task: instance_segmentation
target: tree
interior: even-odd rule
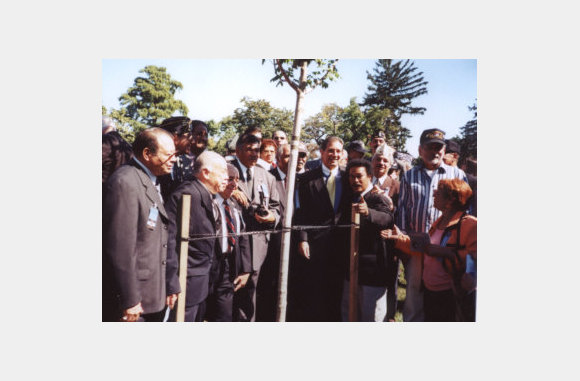
[[[183,115],[188,115],[188,109],[184,102],[174,98],[176,91],[181,90],[183,86],[180,82],[173,79],[164,67],[160,67],[149,65],[138,72],[146,75],[135,78],[133,86],[128,89],[119,99],[121,106],[119,110],[113,109],[111,112],[111,117],[117,120],[121,134],[128,140],[132,142],[135,135],[146,128],[156,126],[166,118],[173,116],[176,111]]]
[[[261,128],[263,137],[269,137],[277,130],[282,130],[289,134],[291,133],[293,123],[291,111],[286,109],[279,109],[271,106],[269,102],[263,99],[254,100],[244,96],[241,100],[243,106],[234,110],[233,116],[229,122],[235,127],[238,133],[242,133],[247,127],[257,127]]]
[[[321,111],[305,120],[304,129],[301,135],[302,140],[307,141],[314,140],[319,146],[326,136],[331,135],[338,135],[341,124],[341,116],[343,109],[334,103],[323,105]]]
[[[296,93],[296,104],[294,116],[294,123],[292,133],[290,159],[288,171],[288,179],[286,193],[287,204],[283,221],[284,232],[282,236],[279,285],[279,301],[277,315],[277,321],[285,321],[286,309],[286,301],[290,240],[290,231],[293,212],[293,201],[297,159],[298,155],[298,142],[294,139],[301,137],[301,123],[302,105],[305,95],[317,87],[328,88],[328,82],[339,77],[336,67],[336,59],[325,60],[321,59],[273,59],[275,76],[270,80],[281,86],[286,82]],[[307,67],[314,62],[314,69],[309,75]]]
[[[405,114],[413,115],[418,114],[423,115],[427,108],[422,107],[412,107],[413,99],[427,93],[427,86],[428,82],[424,80],[422,72],[416,72],[417,68],[410,60],[393,62],[389,59],[378,59],[372,74],[367,71],[367,78],[371,83],[361,105],[368,108],[377,107],[390,110],[391,114],[385,121],[385,131],[389,140],[393,140],[396,146],[405,147],[406,139],[411,136],[410,131],[401,124],[401,117]]]
[[[468,106],[469,110],[474,112],[473,119],[467,122],[464,126],[460,128],[461,136],[458,140],[461,149],[460,164],[462,164],[467,158],[471,157],[477,159],[477,105],[475,102],[472,106]]]

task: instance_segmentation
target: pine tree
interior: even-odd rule
[[[384,119],[384,130],[389,140],[399,147],[405,147],[406,139],[411,136],[410,131],[401,124],[401,117],[405,114],[413,115],[418,114],[423,115],[427,108],[411,106],[413,99],[427,93],[427,81],[424,81],[423,72],[417,72],[417,67],[409,60],[393,62],[389,59],[378,59],[372,74],[367,71],[367,78],[371,83],[361,105],[368,108],[377,107],[390,110],[390,116]]]
[[[460,128],[461,136],[459,142],[461,151],[460,164],[464,162],[468,158],[477,158],[477,105],[475,102],[473,106],[469,106],[468,109],[474,112],[473,119],[467,122],[464,126]]]
[[[112,110],[110,114],[118,123],[119,131],[127,140],[132,141],[139,132],[149,127],[153,127],[157,125],[165,119],[173,115],[177,111],[182,115],[188,115],[188,109],[184,102],[174,98],[176,91],[180,90],[184,87],[180,82],[173,79],[164,67],[160,67],[149,65],[138,72],[146,75],[135,78],[133,86],[128,89],[119,99],[121,106],[120,110]]]

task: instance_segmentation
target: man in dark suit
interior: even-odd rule
[[[243,217],[248,231],[262,231],[272,229],[278,222],[280,218],[280,203],[274,177],[264,169],[256,165],[259,155],[260,141],[258,137],[250,134],[243,134],[236,143],[236,159],[231,163],[239,170],[240,178],[239,188],[247,201],[243,205]],[[237,298],[247,298],[246,303],[240,301],[240,305],[245,305],[239,313],[249,321],[255,321],[256,301],[255,293],[261,268],[267,256],[268,244],[270,238],[269,234],[254,234],[250,236],[250,241],[252,256],[252,264],[253,274],[247,286],[237,294]]]
[[[226,163],[225,159],[215,152],[205,151],[196,159],[194,166],[194,180],[181,183],[166,201],[166,208],[169,219],[169,230],[168,251],[175,253],[167,264],[167,270],[173,280],[177,280],[178,268],[179,230],[177,226],[180,204],[183,194],[191,194],[191,201],[189,231],[189,238],[209,238],[189,241],[188,248],[186,293],[185,312],[185,322],[203,321],[205,314],[205,301],[208,295],[210,287],[210,271],[216,255],[215,250],[219,250],[215,236],[221,227],[219,208],[213,199],[214,195],[224,190],[228,179]],[[169,283],[168,287],[171,292],[180,291],[179,281]],[[168,320],[174,320],[173,314]]]
[[[347,246],[348,229],[332,228],[333,226],[350,222],[345,220],[342,212],[350,202],[350,191],[345,173],[338,168],[343,149],[343,141],[335,136],[330,136],[321,143],[321,155],[322,165],[301,175],[298,187],[298,202],[294,221],[294,225],[317,225],[331,228],[299,231],[298,255],[293,263],[294,267],[290,272],[295,274],[289,282],[288,321],[340,321],[340,303],[342,292],[344,257]]]
[[[380,230],[393,227],[392,202],[382,193],[373,193],[372,176],[372,167],[370,161],[363,159],[354,159],[348,163],[346,169],[351,189],[353,193],[352,203],[356,205],[356,212],[360,214],[358,282],[358,321],[386,321],[390,319],[394,319],[395,305],[387,303],[387,289],[389,294],[395,295],[395,284],[398,267],[398,261],[394,258],[392,245],[387,249],[385,240],[380,237]],[[350,269],[346,266],[342,303],[342,315],[343,321],[348,321]],[[352,210],[349,206],[344,212],[350,218]],[[344,261],[349,264],[351,258],[347,257]]]
[[[179,291],[170,292],[166,290],[166,261],[170,260],[171,253],[167,253],[167,231],[168,217],[155,184],[157,177],[170,172],[175,160],[175,149],[172,136],[160,128],[150,128],[140,133],[133,142],[134,157],[129,163],[116,170],[106,183],[106,195],[103,206],[103,321],[162,321],[165,305],[172,307]]]
[[[212,288],[208,297],[208,321],[235,321],[239,318],[233,315],[233,307],[234,293],[243,288],[246,284],[252,271],[251,255],[248,235],[238,235],[246,230],[241,214],[241,209],[235,200],[230,198],[233,192],[238,187],[239,177],[239,171],[231,164],[227,164],[228,174],[228,183],[224,191],[217,194],[215,200],[220,210],[222,230],[222,235],[218,240],[218,254],[212,269]]]

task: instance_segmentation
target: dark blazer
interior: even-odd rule
[[[288,321],[340,321],[340,305],[344,268],[344,257],[348,254],[348,228],[330,229],[298,230],[298,242],[308,241],[311,259],[305,259],[295,251],[291,257],[289,287]],[[343,212],[350,203],[351,194],[344,171],[340,171],[342,196],[336,200],[338,210],[333,209],[323,176],[322,167],[318,167],[301,175],[298,185],[299,208],[295,212],[293,225],[304,225],[331,226],[347,223],[346,216]]]
[[[122,310],[135,306],[140,302],[145,314],[159,312],[164,308],[167,294],[166,289],[166,276],[168,217],[155,187],[150,178],[136,161],[131,160],[129,164],[121,167],[110,177],[106,184],[107,191],[103,206],[103,300],[111,308],[118,301],[117,308]],[[150,217],[157,209],[158,213],[152,224],[148,224]]]
[[[178,279],[180,240],[180,234],[179,229],[182,194],[191,194],[189,237],[193,238],[216,235],[216,223],[212,200],[212,196],[198,179],[182,182],[170,196],[165,205],[169,219],[169,230],[168,251],[173,254],[167,264],[168,277],[173,281],[168,284],[170,294],[181,291]],[[217,241],[215,237],[208,239],[189,241],[188,248],[186,298],[186,306],[192,306],[203,302],[208,295],[210,279],[210,272],[216,253]]]
[[[236,236],[236,242],[232,252],[233,255],[228,256],[230,273],[230,280],[233,281],[239,275],[252,272],[251,252],[250,247],[249,236],[246,235]],[[230,198],[227,202],[235,218],[236,214],[241,224],[240,228],[240,232],[244,232],[246,230],[242,215],[242,210],[240,205],[234,200]]]
[[[391,247],[387,248],[386,241],[380,237],[380,231],[384,229],[392,228],[394,221],[393,213],[391,212],[389,202],[383,195],[370,193],[365,194],[364,199],[367,204],[369,211],[369,216],[360,216],[359,249],[359,284],[371,286],[386,286],[393,282],[393,269],[396,273],[398,262],[394,260],[393,251]],[[350,272],[347,265],[346,279],[349,279]],[[351,214],[351,207],[345,212],[350,218]],[[351,258],[346,258],[348,265]]]

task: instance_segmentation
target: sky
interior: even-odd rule
[[[240,101],[244,96],[254,99],[266,99],[272,106],[294,111],[296,98],[295,92],[288,86],[277,86],[270,81],[274,71],[270,60],[263,64],[258,59],[105,59],[102,62],[102,101],[107,110],[120,107],[118,99],[133,83],[134,79],[140,75],[139,70],[149,65],[166,67],[171,77],[183,83],[183,89],[177,92],[175,97],[185,102],[189,110],[189,117],[194,119],[219,121],[224,117],[232,114],[235,109],[242,106]],[[428,93],[414,99],[413,106],[426,107],[425,115],[404,115],[401,124],[410,129],[413,137],[407,140],[407,151],[416,157],[420,133],[425,129],[437,127],[445,131],[449,138],[460,134],[460,128],[474,116],[467,108],[477,101],[477,59],[433,60],[417,60],[413,61],[427,82]],[[346,107],[353,96],[361,103],[369,84],[366,72],[372,72],[377,60],[351,59],[340,59],[337,65],[340,78],[330,83],[328,89],[317,88],[305,96],[302,121],[319,112],[324,104],[335,103],[342,107]]]

